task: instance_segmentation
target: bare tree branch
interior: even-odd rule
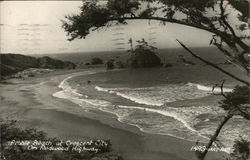
[[[226,18],[225,11],[223,6],[224,2],[224,0],[220,0],[220,7],[221,13],[221,17],[220,17],[225,26],[228,27],[228,28],[235,39],[238,38],[236,35],[234,30],[226,20]]]
[[[249,85],[249,82],[246,81],[235,76],[227,71],[226,71],[223,69],[214,64],[213,63],[206,60],[202,58],[194,53],[181,42],[177,39],[176,39],[181,46],[186,50],[193,56],[203,62],[222,72],[227,75],[234,79],[243,83],[247,85]]]
[[[201,152],[198,156],[198,159],[200,160],[204,160],[206,155],[207,154],[209,149],[211,148],[213,144],[216,140],[218,136],[221,131],[221,130],[226,123],[233,117],[233,113],[232,115],[229,111],[227,114],[228,115],[226,115],[218,126],[215,132],[206,146],[206,147],[205,151]]]
[[[187,23],[187,22],[175,19],[162,17],[153,17],[155,16],[147,17],[140,17],[136,16],[138,17],[127,17],[113,18],[109,18],[108,21],[113,21],[134,20],[155,20],[165,22],[178,24],[192,27],[208,31],[208,32],[213,33],[219,36],[223,39],[224,42],[228,44],[228,46],[232,46],[234,45],[232,41],[231,40],[232,35],[226,33],[216,29],[210,28],[206,26],[198,24],[191,23]],[[248,52],[249,50],[249,46],[243,42],[242,42],[240,38],[236,38],[235,41],[244,51]]]

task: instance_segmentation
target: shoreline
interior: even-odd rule
[[[21,127],[34,127],[43,130],[50,136],[65,139],[83,139],[103,137],[104,138],[110,138],[113,146],[112,149],[126,159],[131,160],[144,159],[153,160],[164,159],[175,160],[196,159],[194,153],[189,150],[196,143],[164,135],[151,134],[140,131],[137,127],[119,122],[115,117],[108,113],[106,114],[100,111],[92,112],[85,111],[77,105],[69,101],[53,97],[52,94],[61,90],[58,86],[62,80],[71,75],[77,74],[84,70],[72,70],[65,73],[65,71],[51,73],[45,76],[30,78],[24,81],[22,80],[14,80],[14,86],[6,85],[1,84],[3,101],[3,106],[1,110],[6,109],[5,113],[8,112],[11,116],[12,111],[19,114],[19,116],[14,115],[18,120]],[[218,153],[210,152],[207,158],[213,160],[218,159],[224,154],[220,152]],[[17,97],[14,101],[10,98]],[[0,116],[4,118],[3,113]],[[12,93],[10,97],[7,96]],[[27,97],[23,97],[24,94]]]

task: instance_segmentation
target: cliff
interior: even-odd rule
[[[0,54],[0,59],[1,69],[0,67],[1,76],[6,76],[11,75],[24,70],[31,68],[35,68],[52,69],[73,69],[77,66],[74,63],[66,61],[63,61],[51,58],[46,56],[46,57],[37,58],[29,56],[27,56],[19,54]]]

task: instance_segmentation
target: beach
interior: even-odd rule
[[[9,83],[1,84],[1,110],[0,115],[2,119],[12,119],[17,120],[19,126],[23,128],[32,127],[44,131],[48,134],[48,137],[53,137],[64,140],[81,141],[93,139],[109,139],[111,140],[113,152],[114,152],[120,155],[125,159],[130,160],[184,160],[196,159],[193,151],[190,151],[191,147],[195,145],[195,142],[192,142],[165,135],[149,134],[141,131],[136,127],[119,122],[115,117],[115,116],[106,112],[97,111],[93,112],[87,112],[77,105],[65,99],[61,99],[51,96],[56,92],[60,91],[59,83],[69,76],[81,74],[87,70],[73,70],[71,71],[57,71],[38,77],[28,78],[24,80],[20,79],[16,79],[8,80]],[[209,152],[207,159],[212,160],[220,159],[226,154],[222,152]],[[94,69],[94,72],[104,71],[102,69]]]
[[[6,15],[0,21],[1,40],[0,47],[0,160],[84,160],[215,160],[248,159],[249,155],[250,134],[249,107],[249,37],[249,15],[245,6],[249,6],[250,0],[232,1],[227,2],[223,1],[138,1],[134,0],[54,1],[11,2],[4,0],[0,2],[1,14]]]

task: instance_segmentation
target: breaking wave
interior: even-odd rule
[[[100,99],[100,97],[95,99],[81,93],[70,85],[68,81],[75,76],[69,76],[60,83],[58,87],[62,89],[52,95],[59,98],[67,99],[80,106],[84,109],[96,109],[116,115],[119,121],[127,124],[134,125],[144,132],[155,134],[167,135],[182,139],[193,141],[207,141],[208,138],[216,128],[218,121],[215,117],[219,115],[223,115],[224,111],[217,106],[206,106],[172,107],[167,105],[166,103],[181,100],[202,98],[211,94],[212,87],[199,84],[188,83],[180,85],[174,85],[172,84],[164,86],[137,88],[108,88],[97,86],[95,86],[96,91],[105,92],[118,97],[128,99],[138,104],[138,106],[134,106],[116,105],[109,101]],[[241,131],[237,130],[233,127],[234,123],[233,121],[220,135],[224,135],[221,139],[224,144],[230,146],[234,140],[238,138],[237,135],[241,135],[250,131],[250,129],[239,126],[242,130]],[[233,91],[227,87],[224,91],[228,92]],[[221,90],[213,90],[216,92]],[[236,124],[242,124],[241,122]]]

